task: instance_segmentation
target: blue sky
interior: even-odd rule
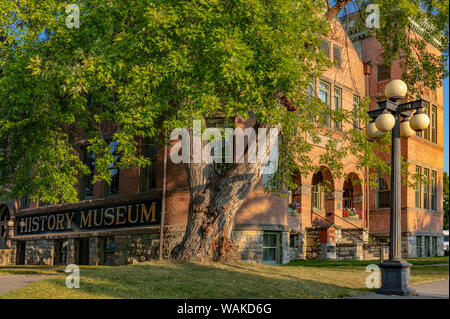
[[[444,169],[448,174],[449,172],[449,79],[448,77],[444,80],[443,84],[443,88],[444,102],[443,101],[444,109]],[[447,68],[448,70],[448,65]]]

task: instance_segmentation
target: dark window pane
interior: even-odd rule
[[[341,67],[341,48],[335,45],[333,47],[333,59],[337,67]]]
[[[387,80],[391,78],[391,70],[390,66],[384,65],[380,65],[378,66],[377,67],[377,81],[382,81]]]

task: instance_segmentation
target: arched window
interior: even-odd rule
[[[377,208],[389,208],[390,206],[390,191],[387,183],[385,179],[385,178],[380,177],[378,178],[377,199]]]
[[[344,184],[343,203],[344,208],[353,208],[353,185],[351,181],[352,180],[347,179]]]
[[[322,210],[323,208],[323,188],[321,184],[323,183],[323,176],[321,172],[317,172],[319,173],[314,174],[313,178],[312,197],[312,206],[313,210]]]

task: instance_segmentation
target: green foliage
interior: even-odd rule
[[[358,167],[372,167],[376,171],[389,169],[375,154],[388,148],[388,135],[377,141],[369,141],[362,130],[346,130],[338,137],[324,127],[327,120],[352,122],[355,117],[361,118],[362,128],[367,120],[367,101],[363,101],[357,111],[332,111],[316,98],[309,99],[306,94],[307,86],[332,64],[319,49],[320,41],[330,30],[329,22],[321,16],[322,9],[317,1],[207,0],[181,1],[165,0],[109,1],[98,0],[75,1],[80,7],[81,28],[66,28],[66,0],[30,1],[0,0],[0,118],[0,195],[15,198],[28,194],[33,199],[39,198],[46,202],[73,202],[77,200],[76,185],[78,176],[90,173],[79,157],[80,141],[88,141],[90,150],[96,154],[95,181],[112,179],[108,167],[114,159],[105,140],[110,137],[119,142],[120,160],[118,168],[148,165],[151,160],[136,154],[139,138],[155,137],[162,143],[167,142],[162,133],[177,127],[191,127],[193,119],[206,118],[220,113],[229,119],[237,115],[248,117],[251,111],[260,125],[282,124],[283,140],[280,147],[280,169],[273,177],[274,185],[284,184],[293,189],[291,176],[295,173],[305,174],[321,165],[328,166],[335,176],[342,175],[342,158],[352,155],[359,159]],[[308,156],[312,140],[318,142],[322,135],[328,138],[325,152],[315,167]],[[289,113],[280,102],[280,94],[284,95],[297,110]],[[403,1],[409,3],[411,12],[416,1]],[[440,17],[435,24],[438,28],[443,25]],[[311,116],[317,118],[317,124],[310,121]],[[439,70],[431,69],[430,76]],[[391,13],[383,11],[383,18]],[[384,28],[390,23],[387,19]]]
[[[419,96],[424,93],[424,86],[433,89],[442,85],[442,80],[449,75],[447,66],[449,54],[449,0],[372,0],[362,2],[360,26],[364,30],[367,14],[365,9],[368,4],[377,4],[380,9],[380,28],[373,28],[366,31],[375,36],[384,50],[382,57],[386,65],[391,65],[393,61],[401,59],[400,65],[403,72],[402,78],[408,84],[408,93],[410,97]],[[417,36],[417,26],[420,26],[420,36]],[[433,44],[435,52],[430,52]]]

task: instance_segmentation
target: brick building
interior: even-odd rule
[[[163,250],[165,257],[182,238],[187,220],[189,193],[183,164],[176,165],[169,160],[167,168],[166,198],[162,199],[164,147],[158,147],[149,141],[141,141],[141,151],[153,158],[155,165],[149,168],[136,168],[120,170],[111,165],[113,176],[111,186],[104,183],[91,184],[89,176],[79,180],[79,203],[54,205],[36,202],[31,203],[25,198],[0,204],[0,264],[128,264],[147,260],[158,256],[160,241],[160,217],[162,201],[166,204]],[[389,195],[388,184],[381,181],[379,189],[367,191],[367,171],[357,169],[355,158],[348,157],[344,163],[346,178],[334,178],[327,167],[322,167],[320,172],[296,177],[299,188],[286,198],[264,192],[263,187],[267,176],[263,177],[259,186],[250,193],[236,217],[234,240],[238,244],[243,260],[270,263],[286,263],[294,259],[319,258],[358,259],[379,258],[379,246],[369,242],[369,234],[382,237],[388,233],[389,226],[388,209],[385,202]],[[442,212],[443,104],[442,87],[426,96],[431,105],[428,110],[433,126],[422,136],[416,136],[402,142],[402,150],[410,165],[410,170],[421,169],[433,181],[427,194],[422,184],[419,192],[403,187],[403,226],[405,255],[416,256],[419,248],[421,255],[442,255]],[[395,64],[388,73],[379,60],[380,47],[376,39],[348,34],[340,24],[334,22],[332,34],[321,45],[335,64],[310,86],[310,94],[316,96],[333,108],[353,109],[365,95],[372,98],[371,108],[376,107],[376,99],[380,99],[385,85],[389,79],[400,78],[400,69]],[[86,152],[86,141],[80,141],[78,147],[85,163],[94,169],[96,160]],[[325,150],[323,141],[314,145],[309,157],[315,162]],[[338,137],[340,125],[360,125],[357,123],[328,123]],[[289,208],[289,199],[300,203],[303,207],[300,213]],[[121,155],[116,153],[116,143],[110,142],[111,151],[119,161]],[[350,208],[360,211],[361,215],[349,216],[345,211]],[[327,181],[327,192],[320,185]]]

